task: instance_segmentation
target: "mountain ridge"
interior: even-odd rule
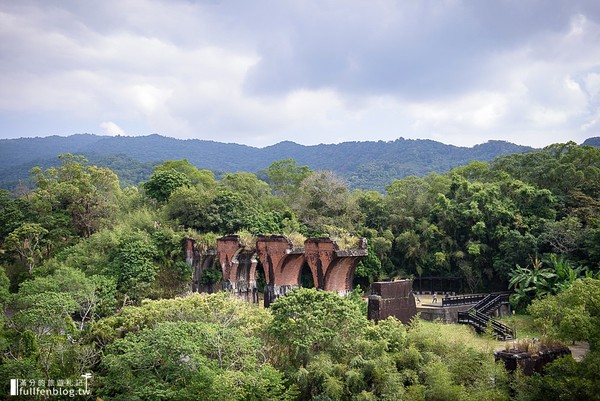
[[[495,139],[472,147],[461,147],[427,139],[406,139],[401,137],[392,141],[358,141],[335,144],[303,145],[288,140],[261,148],[240,144],[197,139],[178,139],[155,134],[143,136],[104,136],[84,133],[63,137],[58,136],[12,139],[0,139],[0,188],[10,188],[28,177],[27,171],[36,164],[45,167],[57,164],[56,156],[63,153],[82,154],[99,165],[108,167],[116,165],[120,178],[129,164],[137,172],[129,176],[134,180],[147,178],[152,171],[151,166],[166,160],[186,159],[200,169],[208,169],[218,173],[244,171],[259,173],[275,161],[292,158],[300,165],[305,165],[314,170],[332,170],[346,180],[351,188],[371,189],[381,191],[394,180],[411,175],[423,176],[431,172],[441,173],[474,160],[489,161],[498,156],[535,150],[534,148]],[[138,182],[126,182],[131,185]]]

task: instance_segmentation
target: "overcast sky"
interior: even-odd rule
[[[391,140],[399,138],[429,139],[468,147],[494,139],[539,147],[554,143],[600,136],[600,0],[436,0],[221,0],[191,1],[177,0],[60,0],[0,0],[0,138],[26,137],[85,133],[138,136],[156,133],[167,136],[241,143],[261,147],[288,140],[307,145],[348,141]]]

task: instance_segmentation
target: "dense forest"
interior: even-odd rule
[[[201,140],[182,140],[155,135],[136,137],[117,136],[113,137],[80,134],[66,137],[27,138],[0,140],[0,188],[14,188],[19,185],[27,185],[28,171],[35,166],[45,168],[58,166],[55,155],[67,153],[85,155],[91,163],[103,167],[107,167],[117,173],[122,184],[134,185],[149,178],[155,166],[167,160],[185,159],[198,168],[212,170],[219,178],[222,173],[245,171],[257,173],[261,179],[268,180],[263,172],[271,163],[289,158],[312,169],[333,171],[344,180],[350,188],[376,190],[383,193],[386,186],[394,180],[413,175],[422,176],[432,172],[442,173],[473,160],[488,161],[500,155],[526,152],[533,149],[501,141],[493,141],[470,148],[452,146],[429,140],[404,140],[369,142],[348,142],[337,144],[306,146],[287,141],[263,148]]]
[[[60,380],[63,389],[87,388],[89,377],[91,392],[82,399],[127,400],[493,400],[600,399],[600,148],[567,143],[552,145],[542,150],[501,156],[489,161],[472,161],[442,174],[414,175],[392,181],[383,191],[353,189],[340,175],[328,170],[314,170],[292,158],[274,161],[259,175],[248,172],[215,172],[197,168],[186,159],[168,160],[154,167],[146,182],[124,185],[112,169],[95,165],[82,156],[62,153],[54,167],[30,169],[32,187],[0,192],[0,300],[3,310],[0,337],[1,394],[9,394],[10,378],[49,386],[49,381]],[[545,375],[508,374],[489,349],[475,346],[468,328],[451,326],[460,335],[449,337],[446,326],[416,321],[406,327],[392,317],[376,324],[366,319],[366,304],[360,296],[374,280],[441,275],[464,280],[466,293],[511,289],[514,308],[530,315],[543,334],[562,341],[588,341],[591,350],[581,363],[565,357],[549,365]],[[292,292],[267,309],[233,299],[225,293],[189,295],[191,268],[184,260],[182,240],[190,237],[209,246],[220,236],[233,233],[251,237],[261,234],[282,234],[292,237],[329,236],[343,245],[358,237],[368,238],[369,254],[355,271],[356,290],[347,297],[307,288]],[[207,270],[201,279],[212,284],[220,280],[219,268]],[[38,395],[21,399],[46,399]]]

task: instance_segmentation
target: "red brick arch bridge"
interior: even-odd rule
[[[266,307],[290,290],[301,286],[301,273],[307,266],[310,270],[315,287],[327,291],[333,291],[344,294],[351,291],[354,272],[360,260],[367,255],[367,239],[361,239],[358,248],[347,250],[340,249],[337,243],[329,238],[308,238],[301,247],[295,247],[287,237],[279,235],[259,236],[254,244],[244,245],[237,234],[218,238],[216,249],[198,246],[193,239],[186,239],[184,243],[187,262],[193,266],[192,291],[213,292],[216,288],[209,288],[201,283],[200,279],[204,271],[212,266],[218,261],[222,272],[221,289],[232,292],[237,296],[252,302],[258,302],[258,292],[256,282],[257,268],[263,268],[266,281],[264,292],[264,303]]]

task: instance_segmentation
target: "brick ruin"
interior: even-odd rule
[[[358,249],[348,250],[340,250],[336,242],[328,238],[310,238],[305,241],[304,246],[305,257],[310,268],[316,288],[328,291],[335,291],[341,294],[345,294],[352,290],[352,283],[355,270],[361,258],[367,255],[367,243],[365,238],[361,239]]]
[[[301,274],[305,261],[304,248],[300,247],[294,247],[291,241],[284,236],[262,236],[257,239],[256,246],[259,257],[263,265],[266,283],[264,291],[264,305],[268,306],[280,297],[285,295],[287,291],[300,287]]]
[[[268,306],[287,292],[301,286],[301,276],[303,268],[309,267],[315,287],[318,289],[346,294],[352,290],[352,283],[355,269],[362,258],[367,255],[367,240],[362,238],[357,249],[341,250],[336,242],[328,238],[309,238],[304,243],[304,247],[295,247],[287,237],[279,235],[259,236],[255,244],[243,244],[237,234],[218,238],[216,249],[200,247],[191,239],[186,239],[184,245],[186,260],[193,268],[193,274],[191,290],[195,292],[214,292],[215,289],[201,284],[202,273],[218,261],[223,275],[221,285],[221,290],[233,292],[238,298],[257,303],[259,298],[256,280],[256,273],[259,266],[263,269],[266,282],[264,293],[264,305]]]
[[[258,303],[258,292],[256,284],[256,269],[258,262],[255,253],[255,249],[249,246],[243,245],[240,240],[239,236],[233,235],[217,239],[217,252],[223,276],[222,281],[222,290],[231,292],[239,298]]]
[[[567,346],[558,345],[551,347],[547,347],[542,345],[539,351],[535,352],[521,351],[515,349],[511,349],[503,351],[495,351],[495,360],[504,362],[505,368],[510,372],[515,372],[519,367],[523,375],[530,376],[536,373],[544,374],[544,365],[552,362],[558,358],[571,355],[571,351]]]
[[[216,287],[206,284],[202,284],[201,279],[202,273],[213,266],[215,264],[217,253],[216,249],[212,249],[198,244],[193,240],[188,238],[183,241],[183,245],[185,254],[185,259],[188,264],[192,266],[192,273],[191,292],[200,292],[213,293],[217,291]]]
[[[395,317],[405,324],[409,323],[417,313],[415,299],[412,290],[413,280],[402,280],[390,282],[374,282],[371,286],[371,294],[368,299],[368,319],[376,321],[383,320],[390,316]]]

